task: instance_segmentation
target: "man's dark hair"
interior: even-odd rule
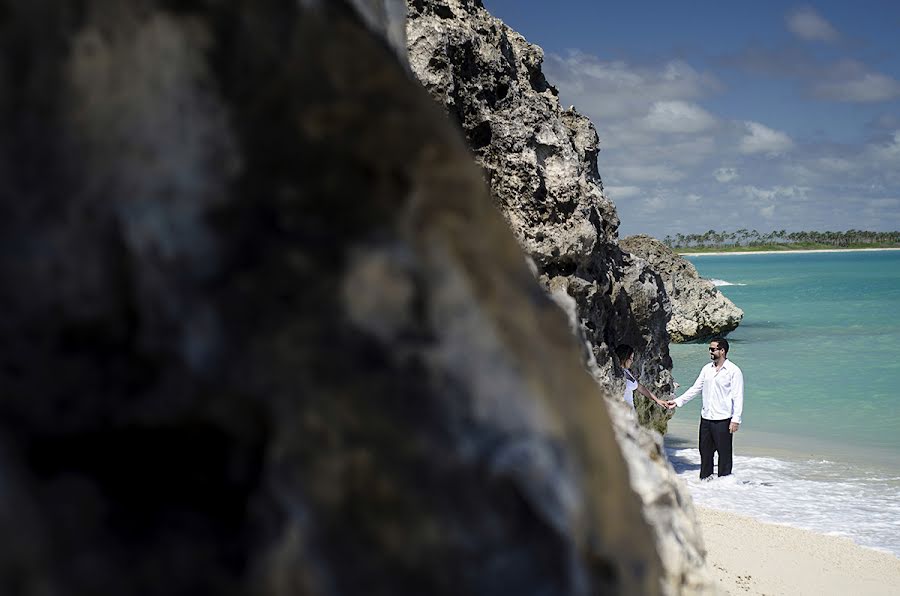
[[[620,362],[620,363],[624,363],[627,358],[634,353],[634,349],[630,345],[624,344],[618,345],[615,350],[615,353]]]
[[[729,343],[725,338],[717,337],[710,340],[710,343],[717,342],[718,347],[724,349],[726,356],[729,350]]]

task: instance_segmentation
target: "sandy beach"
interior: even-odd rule
[[[681,256],[700,256],[735,255],[786,254],[809,253],[855,252],[882,251],[889,251],[900,250],[900,248],[889,247],[883,248],[864,248],[842,249],[821,249],[799,250],[750,251],[697,252],[677,253]]]
[[[786,526],[762,523],[751,518],[697,506],[697,513],[708,553],[707,558],[710,568],[720,587],[732,595],[900,595],[900,558],[890,554],[862,547],[844,538],[819,534]]]

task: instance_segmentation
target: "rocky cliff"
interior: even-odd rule
[[[664,396],[672,391],[665,325],[671,308],[659,278],[644,262],[634,260],[616,245],[618,219],[613,204],[604,195],[597,165],[598,138],[592,123],[573,109],[561,109],[556,91],[541,73],[542,51],[492,16],[475,0],[409,1],[408,45],[410,63],[416,75],[462,128],[490,186],[492,198],[534,264],[544,286],[575,299],[580,330],[591,344],[590,364],[597,381],[606,386],[622,375],[610,355],[620,342],[636,347],[642,382]]]
[[[693,264],[672,251],[660,241],[647,235],[634,235],[620,241],[622,249],[649,263],[652,268],[659,273],[672,305],[672,315],[667,325],[667,329],[673,342],[684,342],[709,338],[719,335],[724,335],[737,328],[743,316],[743,311],[721,293],[712,281],[701,278]]]
[[[0,5],[0,382],[0,529],[0,594],[104,594],[653,594],[698,585],[697,539],[676,513],[683,496],[664,481],[645,486],[662,467],[658,443],[608,402],[584,368],[564,316],[535,280],[459,134],[397,57],[392,14],[386,2],[232,2],[199,3],[11,0]],[[666,306],[653,273],[625,271],[632,259],[609,242],[615,219],[589,167],[557,212],[553,187],[531,215],[567,237],[533,239],[544,285],[578,301],[576,323],[594,343],[598,371],[610,372],[606,345],[630,339],[642,350],[646,382],[656,382],[661,355],[653,347]],[[555,97],[539,75],[536,48],[520,63],[517,42],[507,47],[515,75],[552,110]],[[595,142],[588,124],[571,112],[552,125],[575,140],[559,149],[581,164]],[[563,167],[548,132],[521,154],[546,168]],[[683,541],[677,552],[647,526],[648,512]],[[613,429],[650,457],[623,459]],[[454,17],[462,5],[435,7],[439,18]],[[569,218],[576,211],[592,222],[593,231]]]
[[[527,254],[542,285],[568,313],[573,329],[584,339],[586,365],[609,398],[607,403],[634,486],[642,499],[645,515],[654,528],[666,575],[663,585],[667,593],[708,590],[709,579],[702,562],[702,545],[697,535],[687,495],[664,458],[659,435],[635,425],[632,411],[621,402],[621,373],[610,354],[619,342],[637,347],[640,381],[664,399],[673,391],[666,324],[672,310],[661,279],[646,261],[622,250],[616,241],[618,221],[613,204],[604,195],[597,165],[598,138],[592,123],[572,108],[562,109],[555,90],[541,72],[542,51],[488,13],[477,0],[409,0],[408,42],[410,66],[435,99],[444,105],[451,119],[461,126],[490,187],[492,198]],[[664,431],[668,415],[638,395],[638,415],[644,424]]]

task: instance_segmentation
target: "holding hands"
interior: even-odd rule
[[[667,407],[667,402],[658,398],[654,397],[653,396],[653,400],[660,406],[663,407]]]
[[[667,407],[667,402],[658,398],[657,396],[642,384],[638,383],[637,390],[648,398],[652,400],[657,404],[662,407]]]

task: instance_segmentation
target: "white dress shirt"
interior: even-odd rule
[[[624,401],[634,408],[634,403],[633,392],[638,388],[638,381],[633,376],[627,368],[624,372],[626,387],[623,396]]]
[[[703,367],[695,383],[679,397],[674,400],[678,407],[682,406],[702,391],[702,402],[701,417],[710,420],[721,420],[731,418],[733,422],[741,423],[743,403],[743,375],[739,367],[726,359],[718,372],[714,361]]]

